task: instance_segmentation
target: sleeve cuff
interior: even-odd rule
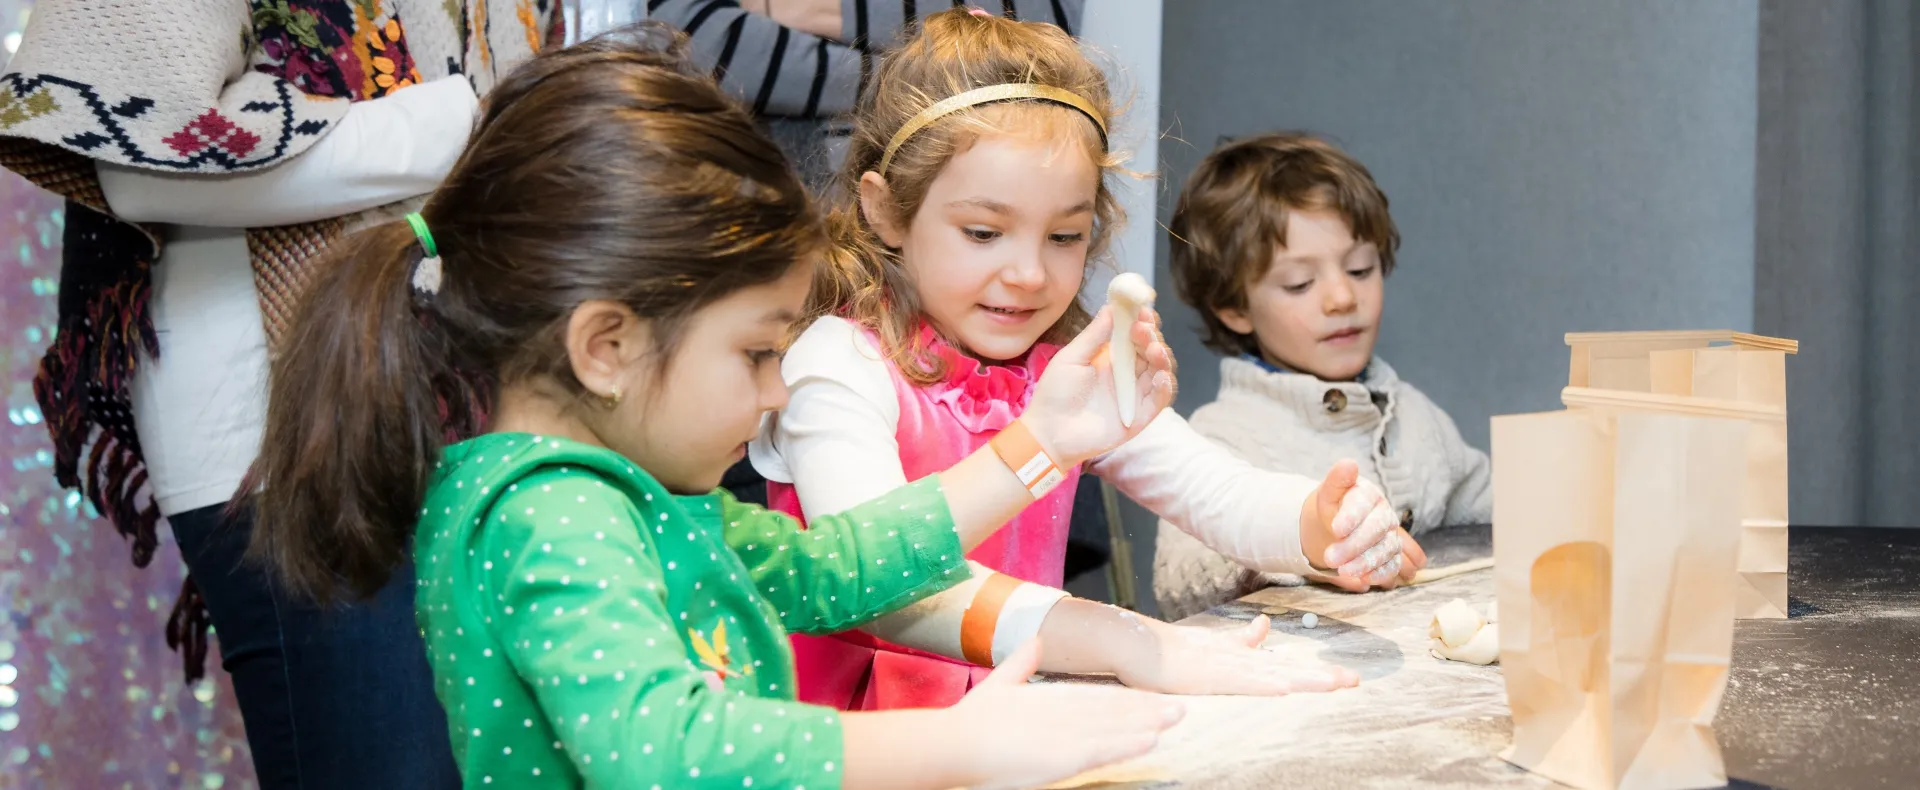
[[[992,650],[993,661],[997,665],[1003,662],[1018,648],[1037,637],[1046,617],[1058,602],[1069,597],[1065,591],[1030,583],[1023,583],[1008,597],[999,615],[993,637]]]

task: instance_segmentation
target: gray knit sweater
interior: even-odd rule
[[[1417,535],[1441,526],[1490,523],[1492,502],[1488,455],[1466,444],[1449,416],[1417,389],[1398,378],[1391,367],[1377,357],[1369,366],[1363,383],[1323,381],[1309,375],[1273,372],[1245,359],[1222,359],[1220,393],[1215,401],[1196,410],[1190,422],[1196,430],[1258,467],[1322,478],[1338,460],[1349,457],[1359,464],[1362,477],[1380,484],[1410,532]],[[1160,522],[1154,566],[1154,589],[1163,619],[1183,618],[1274,583],[1299,583],[1298,577],[1273,577],[1250,571],[1217,554],[1175,526]]]

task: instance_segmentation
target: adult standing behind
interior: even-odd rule
[[[201,675],[208,623],[217,627],[262,788],[457,787],[459,779],[413,612],[413,573],[407,567],[369,603],[327,605],[289,595],[244,558],[252,529],[241,493],[261,439],[268,359],[324,246],[348,231],[393,214],[434,188],[461,152],[482,96],[512,67],[558,37],[558,0],[256,0],[41,0],[0,85],[0,164],[67,198],[58,331],[36,379],[36,395],[52,433],[59,482],[86,495],[131,543],[135,565],[147,565],[157,547],[156,522],[165,515],[188,567],[189,577],[167,625],[167,641],[182,652],[189,681]]]
[[[753,114],[767,120],[775,137],[800,166],[803,176],[816,192],[824,192],[844,156],[848,125],[836,122],[854,110],[872,74],[875,57],[904,39],[927,17],[952,7],[953,3],[883,0],[647,0],[646,15],[678,27],[689,35],[695,60],[711,70],[724,89],[750,103]],[[1071,35],[1079,29],[1084,0],[975,0],[972,5],[1009,18],[1055,24]]]

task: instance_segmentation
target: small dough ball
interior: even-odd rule
[[[1437,638],[1450,647],[1458,647],[1465,644],[1486,622],[1473,608],[1462,599],[1456,598],[1436,611],[1430,626],[1430,636]]]
[[[1301,621],[1304,628],[1313,629],[1317,627],[1319,618],[1316,613],[1309,612],[1302,615]]]

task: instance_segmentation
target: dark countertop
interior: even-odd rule
[[[1424,623],[1438,605],[1457,596],[1482,606],[1492,598],[1492,573],[1481,571],[1410,589],[1356,596],[1321,588],[1270,588],[1189,619],[1190,624],[1223,626],[1280,610],[1268,647],[1284,654],[1334,661],[1357,669],[1369,683],[1337,694],[1277,698],[1194,698],[1188,717],[1149,758],[1077,780],[1074,787],[1340,788],[1435,787],[1554,787],[1552,783],[1498,759],[1512,732],[1498,669],[1437,661],[1424,655]],[[1715,722],[1732,788],[1920,788],[1920,530],[1806,527],[1790,532],[1790,619],[1737,621],[1727,694]],[[1491,529],[1466,527],[1421,536],[1435,567],[1491,554]],[[1321,615],[1321,627],[1307,631],[1298,619],[1307,610]]]
[[[1789,535],[1789,619],[1737,621],[1729,685],[1716,726],[1731,777],[1751,783],[1737,786],[1795,788],[1920,788],[1920,529],[1796,528]]]

